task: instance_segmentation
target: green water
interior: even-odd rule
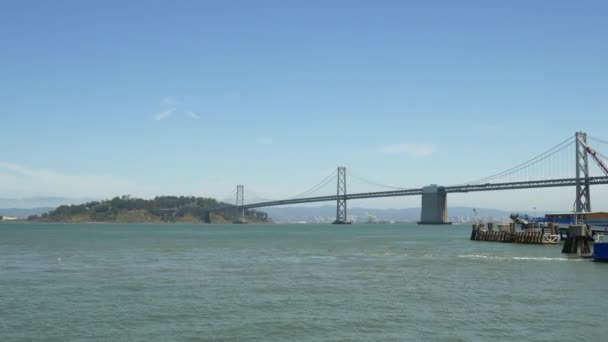
[[[608,306],[608,265],[566,258],[560,254],[560,246],[536,246],[468,241],[469,226],[363,225],[342,226],[322,225],[239,225],[229,226],[167,225],[123,225],[1,224],[0,229],[0,341],[477,341],[608,341],[608,326],[603,322]]]

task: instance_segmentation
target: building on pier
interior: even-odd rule
[[[583,223],[588,224],[592,226],[601,226],[608,227],[608,212],[585,212],[575,213],[571,212],[569,213],[562,213],[546,214],[545,217],[546,221],[564,225],[565,224],[570,224]]]

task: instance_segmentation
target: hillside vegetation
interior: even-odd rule
[[[83,204],[75,205],[62,205],[47,213],[31,216],[27,219],[31,221],[50,222],[155,222],[227,223],[232,222],[233,209],[209,213],[207,209],[230,205],[211,198],[176,196],[159,196],[148,200],[126,196],[116,197],[110,200],[88,202]],[[269,220],[266,213],[253,210],[246,210],[246,221],[254,223],[268,222]]]

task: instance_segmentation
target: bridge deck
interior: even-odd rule
[[[443,187],[446,193],[460,193],[486,191],[511,190],[556,187],[575,186],[577,182],[576,178],[565,178],[563,179],[558,179],[531,181],[499,183],[474,184],[450,186]],[[306,203],[334,201],[338,199],[337,195],[290,199],[255,203],[243,205],[243,208],[248,209],[265,207],[282,205]],[[348,200],[357,199],[422,195],[422,188],[409,189],[348,194],[344,197]],[[608,177],[588,177],[587,181],[589,185],[593,185],[608,184]],[[234,208],[234,205],[210,209],[210,211],[225,210],[225,209]]]

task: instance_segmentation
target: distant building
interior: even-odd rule
[[[17,217],[5,216],[0,216],[0,220],[5,221],[13,221],[18,219]]]

